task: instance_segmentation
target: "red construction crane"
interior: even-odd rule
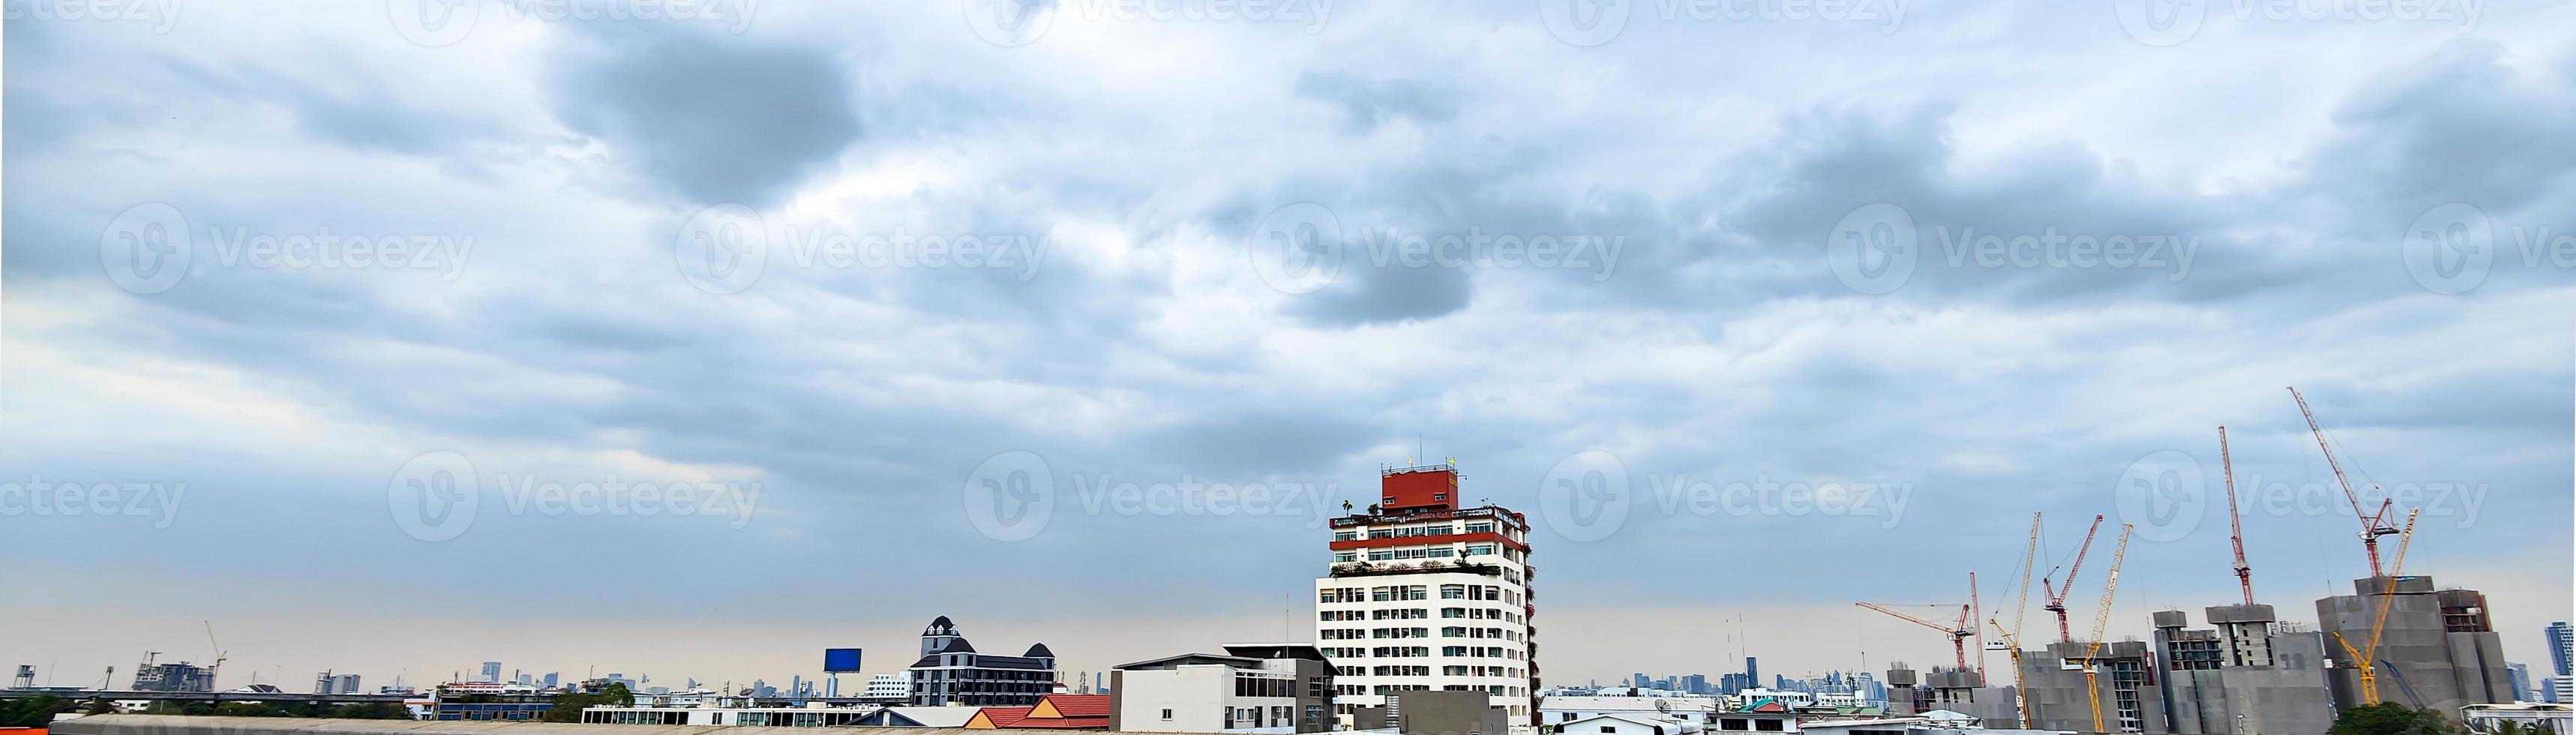
[[[1947,626],[1917,617],[1878,604],[1856,601],[1856,605],[1883,613],[1900,619],[1937,630],[1951,637],[1958,670],[1968,670],[1965,660],[1965,642],[1969,637],[1977,635],[1975,627],[1970,624],[1971,605],[1960,605],[1958,623]],[[1920,606],[1946,608],[1946,605],[1915,605]]]
[[[2051,580],[2056,570],[2052,569],[2049,575],[2043,576],[2044,609],[2053,613],[2057,620],[2062,642],[2072,640],[2067,617],[2066,597],[2100,526],[2105,517],[2097,513],[2062,583],[2056,583]]]
[[[2319,424],[2308,405],[2294,387],[2289,387],[2290,392],[2307,422],[2348,501],[2361,527],[2359,536],[2363,542],[2371,577],[2382,576],[2377,537],[2401,532],[2387,518],[2393,502],[2385,498],[2376,513],[2365,513],[2357,496],[2332,452]]]
[[[2222,466],[2230,512],[2231,534],[2231,543],[2234,556],[2233,569],[2239,580],[2244,604],[2254,605],[2250,582],[2250,567],[2246,559],[2241,534],[2241,526],[2225,427],[2221,425],[2217,428],[2222,456]]]

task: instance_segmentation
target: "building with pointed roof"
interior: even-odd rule
[[[1056,656],[1042,643],[1032,644],[1022,656],[982,654],[975,649],[947,616],[938,616],[924,630],[921,637],[921,658],[905,670],[910,683],[910,704],[922,706],[958,705],[980,707],[1017,707],[1034,706],[1054,689]]]

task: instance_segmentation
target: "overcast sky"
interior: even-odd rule
[[[2256,595],[2297,622],[2366,571],[2355,521],[2285,385],[2304,392],[2360,492],[2423,511],[2403,568],[2488,592],[2508,656],[2543,669],[2542,625],[2569,617],[2576,323],[2576,5],[2534,0],[2343,5],[1871,2],[1263,4],[713,3],[702,5],[173,2],[94,10],[57,0],[9,0],[5,47],[5,278],[0,278],[0,664],[37,664],[53,684],[124,683],[142,654],[209,660],[204,619],[231,654],[224,685],[335,670],[420,685],[491,658],[512,669],[743,681],[813,672],[823,647],[864,646],[871,673],[904,666],[921,624],[946,613],[986,652],[1045,642],[1077,671],[1249,639],[1310,638],[1328,514],[1372,500],[1380,466],[1455,457],[1467,495],[1530,514],[1542,666],[1549,683],[1737,669],[1748,653],[1779,674],[1945,661],[1945,637],[1851,604],[1967,602],[2009,625],[2032,512],[2046,514],[2038,575],[2069,561],[2093,515],[2110,517],[2069,597],[2079,636],[2089,626],[2120,523],[2134,523],[2109,632],[2143,636],[2148,611],[2234,601],[2217,427],[2227,425]],[[2027,637],[2052,627],[2031,594]]]

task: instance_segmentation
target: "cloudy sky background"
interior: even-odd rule
[[[204,619],[232,652],[225,685],[331,669],[420,684],[493,658],[513,669],[783,682],[831,646],[866,646],[871,672],[900,668],[923,621],[948,613],[987,651],[1045,641],[1079,671],[1242,639],[1309,638],[1326,508],[1371,499],[1379,465],[1456,456],[1467,493],[1531,514],[1543,667],[1550,682],[1736,669],[1746,652],[1781,674],[1947,659],[1945,639],[1850,602],[1965,602],[1968,572],[2006,623],[2032,512],[2047,514],[2042,571],[2070,556],[2092,514],[2111,516],[2070,602],[2085,627],[2118,522],[2135,522],[2111,634],[2144,635],[2146,612],[2233,599],[2215,427],[2229,426],[2257,594],[2295,621],[2365,572],[2350,516],[2284,385],[2305,391],[2354,475],[2425,511],[2405,568],[2489,592],[2509,657],[2543,666],[2540,626],[2569,616],[2576,393],[2576,7],[2520,0],[2433,8],[2453,18],[2273,16],[2210,4],[2171,27],[2123,24],[2124,3],[1870,5],[1872,17],[1682,12],[1631,2],[1585,31],[1551,2],[1295,7],[1290,18],[1140,17],[1073,0],[1004,32],[982,4],[761,4],[719,19],[556,18],[490,3],[428,30],[408,3],[180,3],[174,15],[97,19],[12,0],[5,41],[5,274],[0,283],[0,485],[135,483],[152,501],[104,518],[2,493],[0,657],[79,685],[152,652],[205,661]],[[1943,247],[1968,233],[2187,237],[2193,258],[2139,267],[1984,267]],[[1618,256],[1556,266],[1380,264],[1355,232],[1615,240]],[[610,480],[741,488],[750,512],[674,517],[548,509],[508,487]],[[837,263],[798,250],[813,235],[1044,240],[1043,258],[971,266]],[[472,245],[429,267],[333,267],[230,258],[242,240],[324,233]],[[1844,515],[1726,501],[1732,482],[1881,487]],[[1280,283],[1272,232],[1321,210],[1330,279]],[[1286,489],[1217,506],[1123,505],[1098,489],[1193,482]],[[445,471],[478,499],[471,516],[424,524],[415,486]],[[2486,235],[2481,276],[2407,235],[2426,226]],[[1833,243],[1893,235],[1891,210],[1914,228],[1909,269]],[[700,234],[762,254],[750,271],[711,267]],[[171,270],[137,268],[131,237],[168,249]],[[1029,477],[1030,516],[986,489]]]

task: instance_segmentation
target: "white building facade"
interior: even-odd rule
[[[1386,470],[1382,478],[1382,501],[1367,512],[1331,520],[1333,560],[1328,574],[1317,580],[1317,644],[1335,668],[1335,711],[1346,718],[1360,707],[1384,706],[1387,694],[1406,691],[1482,691],[1516,723],[1532,724],[1537,684],[1527,522],[1520,514],[1498,507],[1460,508],[1455,468],[1439,465]]]
[[[1562,696],[1543,696],[1540,701],[1541,724],[1554,725],[1607,715],[1614,715],[1651,723],[1668,721],[1689,723],[1693,727],[1707,725],[1712,714],[1720,708],[1722,702],[1716,697],[1696,696]]]
[[[907,671],[903,673],[881,673],[873,675],[867,683],[863,696],[870,699],[904,699],[909,697],[911,692],[911,680]]]
[[[1328,709],[1333,673],[1316,647],[1299,644],[1229,644],[1226,655],[1195,653],[1120,665],[1113,672],[1111,729],[1124,732],[1258,733],[1317,733],[1331,730],[1336,725]]]

